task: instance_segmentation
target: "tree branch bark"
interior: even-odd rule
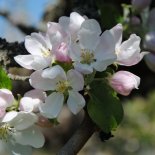
[[[96,125],[94,124],[86,112],[84,118],[84,119],[80,126],[79,127],[75,132],[73,135],[68,141],[60,150],[57,154],[58,155],[76,155],[81,149],[85,144],[91,136],[92,136],[96,129]]]

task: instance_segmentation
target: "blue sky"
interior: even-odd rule
[[[0,0],[0,10],[6,10],[10,12],[14,19],[18,19],[19,17],[22,18],[22,16],[19,15],[21,14],[25,15],[23,17],[24,21],[25,20],[24,22],[29,25],[37,26],[39,22],[43,12],[45,8],[46,7],[50,4],[54,4],[56,0]],[[1,17],[0,18],[0,37],[9,37],[8,32],[10,33],[12,32],[14,36],[18,32],[18,30],[12,27],[12,25],[5,19]],[[21,40],[19,38],[23,37],[22,36],[21,34],[18,34],[17,40]],[[12,41],[11,38],[10,40]],[[12,38],[13,40],[13,37]],[[9,38],[8,39],[9,41]]]

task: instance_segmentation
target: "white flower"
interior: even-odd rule
[[[70,56],[72,59],[75,69],[84,74],[88,74],[92,73],[94,69],[97,71],[104,71],[107,67],[107,66],[112,64],[115,61],[116,57],[116,56],[114,52],[115,44],[114,39],[110,32],[109,31],[105,31],[100,37],[101,31],[101,30],[100,26],[96,20],[92,19],[87,19],[89,20],[86,20],[82,23],[81,28],[78,33],[79,41],[78,43],[72,43],[71,46],[70,52]]]
[[[128,40],[122,42],[122,34],[123,28],[121,24],[117,24],[117,25],[110,30],[110,31],[113,36],[115,40],[115,50],[117,57],[117,62],[119,65],[130,66],[137,64],[139,62],[140,62],[144,55],[148,53],[149,52],[141,52],[140,54],[141,49],[140,48],[140,41],[141,41],[140,37],[135,34],[131,34]]]
[[[10,150],[15,149],[14,146],[18,145],[19,147],[23,148],[25,148],[20,145],[24,145],[25,147],[26,150],[27,148],[30,152],[30,148],[28,147],[32,147],[39,148],[43,146],[45,140],[43,135],[39,129],[34,125],[38,120],[38,118],[35,114],[31,113],[21,112],[12,111],[7,113],[6,114],[1,120],[0,127],[0,138],[2,142],[7,144]],[[20,151],[19,149],[18,151]]]
[[[25,46],[27,50],[30,54],[28,55],[19,55],[14,57],[15,61],[23,67],[27,69],[31,69],[36,70],[42,69],[48,67],[50,65],[54,58],[52,56],[52,46],[49,39],[47,35],[44,35],[40,33],[32,33],[30,36],[26,36],[25,39]]]
[[[70,17],[63,16],[59,18],[59,23],[67,32],[71,36],[71,40],[72,42],[76,42],[78,38],[77,35],[78,31],[79,31],[82,24],[85,20],[85,18],[76,12],[72,12],[70,15]]]
[[[80,73],[75,70],[72,69],[67,72],[67,75],[65,72],[60,66],[56,65],[56,66],[46,69],[43,71],[36,71],[30,75],[30,83],[34,88],[46,90],[52,90],[53,92],[52,94],[48,96],[45,100],[45,105],[44,103],[41,107],[40,105],[40,111],[42,115],[48,118],[53,118],[57,117],[61,110],[63,105],[64,99],[65,97],[69,95],[68,99],[67,100],[67,104],[72,113],[76,114],[84,107],[85,103],[85,101],[83,97],[78,91],[84,90],[83,89],[84,85],[84,81],[83,77]]]
[[[36,89],[32,89],[34,90],[31,90],[25,93],[24,95],[25,96],[21,98],[19,105],[19,110],[29,112],[39,112],[39,106],[44,103],[46,95],[45,92],[41,91],[43,90]]]
[[[12,105],[14,101],[14,97],[11,91],[7,89],[0,89],[0,118],[2,118],[5,114],[6,112],[6,108]]]

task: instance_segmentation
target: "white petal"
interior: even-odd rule
[[[17,117],[15,117],[8,123],[11,125],[17,130],[23,130],[28,128],[38,121],[38,119],[37,115],[36,115],[33,113],[32,113],[21,111],[22,112],[18,112],[16,116]]]
[[[69,108],[73,114],[77,114],[85,105],[85,100],[81,94],[75,91],[69,91],[69,97],[67,101],[67,104]]]
[[[45,102],[46,103],[40,106],[40,111],[43,116],[49,118],[56,118],[60,112],[62,108],[64,100],[64,97],[62,93],[55,92],[53,93],[46,98]]]
[[[18,114],[18,112],[14,111],[9,111],[11,112],[7,112],[5,116],[3,117],[2,122],[8,122],[14,119]]]
[[[83,74],[91,74],[93,71],[93,67],[90,65],[86,64],[82,64],[78,62],[74,62],[76,63],[73,63],[75,70],[76,70],[82,73]]]
[[[84,79],[82,75],[83,74],[81,74],[77,71],[72,69],[68,71],[67,74],[67,78],[72,88],[77,91],[83,90],[84,84]]]
[[[42,42],[40,42],[37,40],[35,40],[37,39],[30,36],[26,36],[25,39],[25,47],[29,53],[33,55],[37,55],[42,56],[42,49],[46,48],[44,46],[43,48]]]
[[[96,47],[99,42],[100,36],[95,32],[90,31],[86,29],[80,29],[79,34],[78,32],[79,36],[79,42],[82,49],[96,50],[95,49]]]
[[[98,45],[96,48],[95,52],[94,53],[95,57],[97,60],[101,60],[101,61],[105,59],[105,57],[109,57],[111,54],[114,58],[114,55],[116,58],[115,49],[115,41],[111,33],[109,32],[111,31],[106,30],[108,31],[106,31],[101,35],[99,44]]]
[[[56,86],[56,85],[55,81],[48,78],[43,78],[42,76],[42,72],[44,71],[40,70],[38,71],[36,71],[31,74],[29,81],[32,87],[37,88],[35,89],[50,90],[55,90]]]
[[[117,56],[117,60],[118,64],[127,66],[131,66],[137,64],[143,57],[146,53],[142,52],[141,54],[140,51],[140,37],[139,37],[134,34],[130,35],[130,38],[126,41],[124,41],[118,50]]]
[[[45,69],[42,73],[42,77],[44,78],[48,78],[54,80],[55,78],[59,79],[66,80],[66,76],[65,72],[62,67],[61,67],[58,65]]]
[[[105,70],[106,70],[107,67],[113,63],[114,63],[114,62],[116,58],[116,57],[108,59],[101,61],[97,61],[93,63],[92,64],[93,68],[95,68],[95,70],[101,72]]]
[[[26,128],[28,129],[22,131],[22,132],[15,133],[14,135],[14,139],[15,139],[17,143],[24,145],[29,145],[35,148],[39,148],[43,146],[45,141],[45,139],[43,135],[39,129],[37,127],[33,126],[29,128]]]
[[[71,44],[70,46],[69,55],[73,62],[74,61],[80,61],[81,59],[80,55],[81,57],[81,49],[79,45],[75,44]]]
[[[94,32],[99,35],[101,34],[101,29],[99,23],[94,19],[88,19],[86,20],[82,23],[81,28],[87,29],[88,30]]]
[[[122,41],[122,36],[123,28],[122,24],[118,24],[115,26],[111,29],[110,28],[110,32],[113,36],[115,41],[116,47],[120,46],[120,45]]]
[[[32,147],[30,146],[25,146],[18,144],[14,142],[9,142],[8,146],[8,150],[12,153],[9,155],[32,155]]]
[[[59,18],[59,23],[64,29],[68,30],[70,21],[69,17],[63,16]]]
[[[41,56],[33,55],[19,55],[13,58],[15,59],[15,60],[18,64],[27,69],[32,69],[37,70],[46,68],[49,64],[49,61],[45,58]]]
[[[34,107],[33,103],[33,99],[29,97],[23,97],[22,99],[21,97],[19,108],[20,111],[31,112],[33,111]]]

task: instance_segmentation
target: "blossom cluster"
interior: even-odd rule
[[[86,18],[75,12],[72,12],[69,17],[64,16],[59,18],[59,23],[51,22],[47,23],[47,29],[45,33],[33,33],[30,35],[25,37],[25,46],[29,54],[27,55],[19,55],[15,57],[15,61],[23,67],[34,71],[30,76],[29,80],[30,84],[34,89],[28,92],[21,98],[17,101],[15,110],[11,108],[14,102],[14,98],[11,92],[5,89],[0,89],[0,100],[2,100],[0,104],[0,114],[1,122],[0,131],[1,139],[7,139],[9,135],[12,137],[9,143],[14,144],[29,145],[33,147],[41,147],[44,142],[43,136],[36,125],[39,121],[39,116],[50,119],[56,118],[60,113],[64,103],[66,103],[68,107],[73,114],[79,113],[85,106],[86,102],[84,94],[87,93],[89,84],[94,80],[98,72],[105,72],[109,65],[118,65],[131,66],[137,64],[143,57],[146,53],[140,51],[140,37],[135,34],[131,34],[128,40],[122,42],[123,25],[118,24],[109,30],[102,32],[100,25],[96,20]],[[127,71],[119,71],[110,75],[108,75],[106,79],[110,86],[117,92],[123,95],[129,95],[133,88],[138,89],[140,82],[140,78],[137,76]],[[88,80],[90,76],[91,80]]]

